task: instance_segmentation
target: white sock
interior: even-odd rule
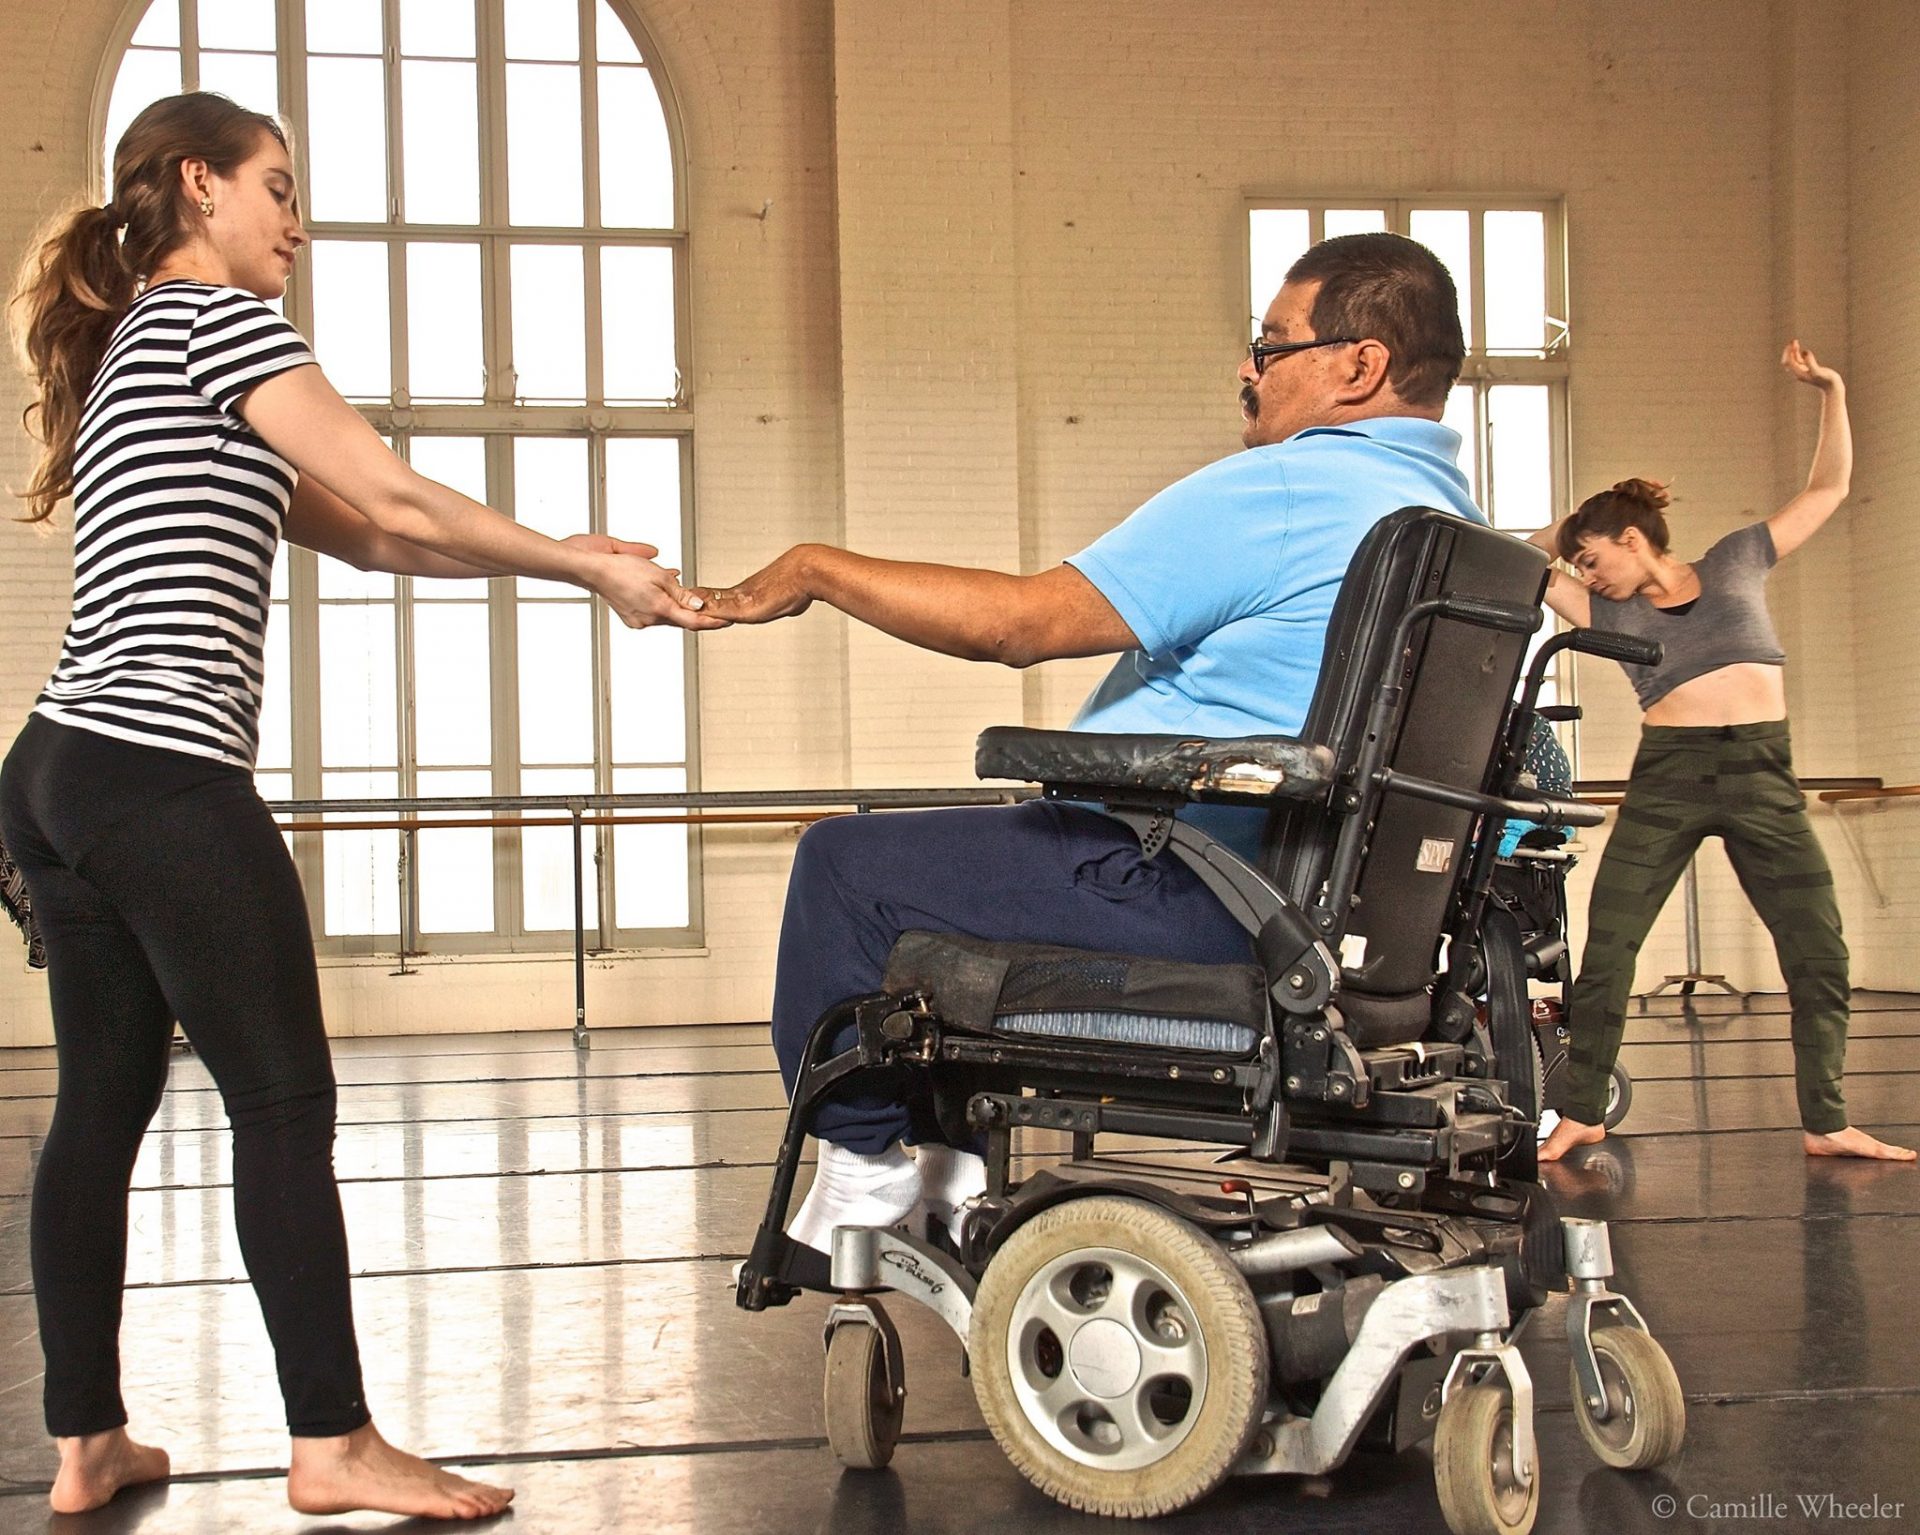
[[[822,1140],[814,1183],[788,1228],[789,1237],[830,1256],[833,1230],[841,1225],[885,1228],[898,1224],[916,1209],[920,1200],[921,1174],[902,1146],[897,1143],[878,1155],[865,1155]]]
[[[987,1182],[984,1159],[978,1155],[938,1143],[925,1143],[915,1149],[921,1183],[922,1199],[929,1213],[951,1228],[955,1215],[966,1200],[985,1191]]]
[[[1559,1113],[1550,1109],[1543,1109],[1537,1132],[1537,1140],[1543,1141],[1547,1139],[1560,1121],[1561,1117]]]

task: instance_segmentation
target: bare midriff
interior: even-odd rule
[[[1649,726],[1704,727],[1746,724],[1783,720],[1787,714],[1784,690],[1784,669],[1778,665],[1750,662],[1721,667],[1676,687],[1644,713],[1643,722]]]

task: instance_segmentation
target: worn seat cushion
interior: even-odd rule
[[[1254,964],[1202,964],[1028,943],[994,943],[959,934],[916,931],[903,934],[890,953],[883,989],[892,994],[923,993],[949,1025],[980,1033],[1001,1033],[1245,1056],[1256,1052],[1268,1024],[1266,981]]]

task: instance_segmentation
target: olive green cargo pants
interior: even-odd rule
[[[1789,993],[1798,1103],[1803,1128],[1829,1134],[1848,1125],[1841,1087],[1849,1017],[1848,961],[1829,865],[1812,830],[1794,774],[1787,721],[1721,727],[1645,727],[1624,799],[1592,887],[1585,952],[1569,1005],[1570,1046],[1564,1113],[1581,1123],[1600,1123],[1608,1076],[1619,1051],[1638,951],[1659,911],[1703,838],[1721,836],[1740,884],[1770,932]]]

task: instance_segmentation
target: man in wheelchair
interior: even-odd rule
[[[887,1287],[933,1308],[966,1344],[983,1413],[1008,1456],[1041,1488],[1080,1509],[1142,1516],[1190,1504],[1230,1472],[1325,1472],[1364,1440],[1395,1449],[1433,1432],[1442,1505],[1455,1530],[1525,1531],[1538,1504],[1529,1385],[1512,1327],[1572,1270],[1581,1288],[1569,1321],[1580,1424],[1611,1464],[1652,1466],[1675,1451],[1684,1415],[1673,1374],[1629,1304],[1610,1292],[1604,1226],[1555,1222],[1531,1176],[1539,1088],[1519,932],[1486,895],[1501,822],[1595,824],[1597,811],[1546,796],[1513,797],[1542,666],[1513,698],[1546,575],[1539,553],[1486,527],[1454,462],[1459,439],[1438,420],[1463,355],[1452,283],[1430,252],[1395,235],[1325,241],[1291,269],[1242,370],[1245,451],[1179,482],[1060,569],[1034,577],[898,564],[803,545],[737,588],[706,594],[716,615],[747,622],[799,612],[816,598],[922,646],[1013,663],[1118,650],[1124,655],[1067,731],[987,730],[976,770],[1044,785],[1028,805],[828,820],[803,837],[789,890],[775,985],[774,1040],[793,1102],[765,1219],[737,1282],[739,1303],[755,1311],[811,1287],[842,1295],[829,1314],[828,1437],[848,1464],[883,1465],[899,1432],[900,1342],[871,1292]],[[1223,1146],[1231,1163],[1092,1154],[1101,1134]],[[1037,1171],[1015,1166],[1015,1130],[1070,1134],[1072,1159]],[[813,1191],[788,1232],[783,1229],[806,1133],[823,1141]],[[891,1229],[925,1201],[939,1220],[931,1240]],[[1547,647],[1619,643],[1581,630]]]
[[[1056,569],[1030,577],[874,560],[805,545],[733,589],[707,593],[711,612],[749,623],[798,611],[817,598],[918,645],[1019,666],[1055,657],[1123,653],[1074,722],[1075,731],[1228,737],[1299,734],[1312,698],[1333,599],[1361,538],[1397,507],[1423,505],[1484,522],[1456,462],[1459,438],[1439,420],[1464,356],[1454,286],[1443,265],[1416,242],[1383,233],[1327,240],[1294,265],[1239,370],[1245,450],[1164,490],[1106,536]],[[1152,857],[1126,825],[1083,804],[1050,801],[1013,807],[850,818],[815,825],[802,840],[790,881],[772,1003],[775,1044],[790,1091],[808,1035],[828,1007],[879,987],[896,939],[905,930],[955,931],[990,940],[1027,940],[1207,963],[1247,962],[1248,936],[1197,876],[1174,859]],[[798,1238],[823,1251],[836,1224],[892,1225],[925,1197],[946,1206],[978,1190],[978,1164],[926,1145],[917,1167],[900,1145],[911,1132],[906,1106],[869,1092],[824,1103],[813,1128],[825,1143],[813,1192],[793,1227]],[[1253,858],[1265,815],[1260,809],[1195,806],[1180,813]]]

